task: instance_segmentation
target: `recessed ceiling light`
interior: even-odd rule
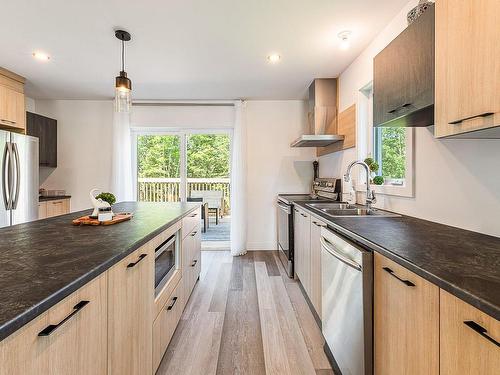
[[[36,59],[42,61],[46,61],[50,60],[50,56],[47,54],[43,52],[36,51],[31,55]]]
[[[345,50],[347,50],[350,46],[349,38],[351,34],[351,31],[347,30],[343,31],[338,34],[338,38],[341,39],[340,48],[340,49]]]
[[[270,63],[274,64],[279,62],[281,58],[282,57],[278,54],[274,53],[272,54],[270,54],[267,58]]]

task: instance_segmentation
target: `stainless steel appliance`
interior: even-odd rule
[[[0,187],[1,200],[0,207],[0,227],[8,226],[22,223],[38,219],[39,162],[38,138],[0,130],[0,156],[1,164]]]
[[[371,252],[362,249],[342,238],[327,228],[321,228],[322,295],[322,331],[325,338],[326,344],[342,374],[357,375],[371,375],[373,366],[372,351],[372,304],[373,282],[373,257]]]
[[[313,202],[323,201],[340,200],[341,184],[341,180],[333,178],[315,178],[312,187],[312,194],[280,194],[277,201],[278,243],[278,250],[279,258],[289,277],[294,278],[294,269],[293,265],[294,257],[294,234],[293,211],[293,203],[299,201],[315,201]]]
[[[179,231],[178,231],[161,244],[155,249],[155,296],[159,293],[165,284],[168,282],[175,271],[180,268],[180,250]]]

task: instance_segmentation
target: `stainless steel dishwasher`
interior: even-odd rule
[[[372,340],[373,260],[373,254],[349,242],[327,228],[321,228],[322,295],[322,330],[327,345],[343,375],[371,375],[373,370]]]

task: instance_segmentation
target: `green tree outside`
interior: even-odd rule
[[[398,128],[385,127],[380,128],[380,132],[382,148],[381,153],[381,173],[384,178],[401,179],[405,178],[406,160],[406,128]]]

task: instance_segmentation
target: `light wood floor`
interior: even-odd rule
[[[170,344],[156,374],[201,374],[205,375],[216,374],[273,374],[320,374],[334,374],[323,351],[324,340],[297,282],[287,277],[274,252],[250,252],[244,256],[232,258],[229,252],[215,251],[203,251],[202,256],[202,267],[200,279],[193,292]]]

